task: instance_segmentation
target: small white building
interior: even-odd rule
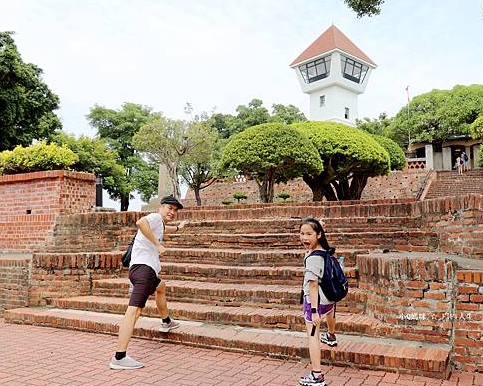
[[[295,69],[303,92],[310,95],[310,120],[319,121],[332,121],[354,126],[358,115],[358,95],[364,92],[372,70],[378,66],[334,25],[332,25],[291,63],[291,67]]]

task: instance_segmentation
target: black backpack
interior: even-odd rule
[[[465,152],[463,156],[464,161],[468,161],[468,159],[469,159],[467,154]]]
[[[326,251],[322,250],[314,250],[304,259],[304,266],[307,258],[314,255],[319,256],[324,259],[324,269],[323,276],[318,278],[318,283],[324,294],[329,301],[337,302],[343,299],[347,295],[349,286],[348,285],[348,281],[338,260],[332,255]]]
[[[131,257],[133,246],[137,232],[136,233],[134,237],[131,242],[130,242],[126,251],[122,256],[121,261],[123,266],[125,267],[129,267],[130,265]]]

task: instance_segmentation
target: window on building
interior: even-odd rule
[[[346,107],[345,109],[345,113],[344,115],[345,119],[350,119],[350,112],[349,108]]]
[[[324,107],[325,105],[325,95],[321,95],[319,98],[319,105],[320,107]]]
[[[308,63],[298,66],[304,81],[308,84],[324,78],[328,77],[330,73],[330,68],[331,56],[329,55],[327,56]]]
[[[354,82],[359,84],[363,82],[368,71],[369,67],[345,56],[341,56],[341,68],[343,77]]]

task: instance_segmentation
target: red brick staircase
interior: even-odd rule
[[[483,194],[483,170],[480,169],[474,170],[467,171],[460,175],[455,171],[436,171],[436,178],[432,181],[427,194],[426,194],[425,199],[430,199],[440,197],[445,197],[468,194],[474,193],[475,194]]]
[[[309,358],[303,320],[298,302],[300,291],[303,252],[299,247],[297,232],[301,217],[311,214],[318,215],[327,209],[308,206],[305,210],[295,206],[283,208],[279,211],[292,217],[282,217],[254,209],[186,210],[181,216],[197,218],[180,234],[166,236],[168,252],[163,258],[162,276],[167,281],[167,293],[172,316],[182,322],[181,327],[167,334],[157,331],[160,323],[153,299],[149,301],[142,317],[136,326],[135,337],[248,352],[284,358]],[[351,286],[348,296],[337,307],[338,348],[321,347],[323,361],[327,363],[445,378],[450,373],[452,351],[446,329],[440,330],[438,326],[417,326],[385,318],[381,307],[391,307],[398,311],[397,299],[406,298],[422,302],[425,292],[431,292],[430,287],[410,289],[411,294],[406,293],[406,288],[397,289],[394,296],[373,297],[384,293],[384,289],[372,287],[366,273],[383,269],[385,265],[413,256],[425,264],[419,253],[427,253],[428,273],[442,261],[437,255],[438,237],[433,231],[421,231],[419,220],[404,216],[408,203],[395,204],[392,215],[378,215],[378,208],[356,208],[362,212],[357,217],[346,214],[343,207],[336,207],[325,221],[329,242],[338,247],[337,255],[343,255]],[[120,252],[89,253],[72,251],[67,253],[47,253],[34,255],[32,266],[38,270],[34,277],[39,288],[39,298],[47,299],[47,306],[7,310],[4,316],[8,323],[24,323],[116,334],[127,304],[129,289],[126,271],[118,272]],[[367,269],[364,280],[360,280],[359,264],[364,264]],[[393,250],[396,255],[384,254],[378,257],[373,251]],[[79,240],[79,250],[85,245]],[[76,291],[83,296],[72,296]]]

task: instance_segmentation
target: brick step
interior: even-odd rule
[[[244,306],[236,307],[176,302],[169,302],[168,306],[172,317],[182,320],[200,321],[259,328],[275,328],[288,329],[294,331],[305,331],[305,323],[301,310],[289,309],[272,309]],[[337,333],[373,336],[393,336],[393,329],[375,318],[361,314],[355,314],[343,312],[339,312],[337,307],[336,320],[336,329]],[[128,298],[93,296],[78,296],[74,297],[57,299],[53,303],[54,307],[64,309],[72,309],[120,314],[124,313],[128,304]],[[154,300],[149,300],[143,310],[143,316],[159,318],[159,314]]]
[[[193,346],[215,348],[292,359],[308,358],[307,337],[303,332],[230,326],[183,321],[179,328],[168,333],[159,333],[159,319],[155,318],[141,317],[136,325],[133,336],[158,341],[189,344]],[[450,370],[449,361],[450,348],[445,345],[439,345],[414,342],[405,342],[383,338],[374,338],[345,335],[339,335],[340,342],[337,347],[331,348],[321,344],[321,355],[323,364],[351,366],[372,369],[377,369],[437,378],[447,378]],[[85,311],[42,308],[24,308],[5,311],[5,322],[10,323],[20,323],[111,334],[117,334],[122,315]]]
[[[301,218],[265,218],[263,219],[218,220],[206,220],[190,221],[186,227],[186,231],[190,233],[262,233],[298,233],[301,221]],[[409,217],[354,217],[352,218],[328,218],[323,220],[326,232],[335,232],[339,229],[345,231],[354,231],[371,228],[374,232],[375,229],[383,231],[389,230],[416,229],[420,223]]]
[[[299,285],[303,279],[303,267],[300,263],[298,267],[292,266],[269,267],[263,266],[257,266],[253,267],[245,266],[240,266],[232,267],[224,265],[185,263],[164,262],[162,266],[162,276],[163,280],[190,280],[208,282],[233,283],[242,283],[249,284],[253,283]],[[345,267],[344,271],[352,287],[357,287],[357,269],[354,267]]]
[[[257,266],[265,265],[274,267],[277,266],[301,266],[302,264],[305,252],[303,249],[262,249],[264,250],[249,249],[245,250],[241,249],[195,248],[185,248],[169,247],[166,254],[162,258],[162,262],[207,263],[221,265],[226,264],[232,266],[244,265]],[[344,266],[349,267],[355,266],[356,256],[360,254],[366,254],[370,251],[366,249],[336,249],[336,256],[344,256]]]
[[[299,309],[301,285],[244,284],[238,283],[218,283],[195,281],[173,280],[166,280],[167,300],[172,301],[232,306],[253,306],[265,308]],[[93,280],[92,295],[99,296],[128,297],[130,284],[127,278]],[[356,288],[350,288],[348,295],[337,306],[340,311],[358,313],[363,312],[367,298],[366,294]]]
[[[170,234],[166,236],[166,245],[174,247],[178,246],[189,247],[187,246],[210,248],[240,248],[247,249],[251,248],[284,249],[295,249],[300,247],[299,234],[295,233],[265,234],[233,234],[221,233],[191,234],[186,232],[181,234]],[[344,232],[338,233],[328,233],[327,237],[329,244],[338,246],[342,249],[349,248],[380,249],[426,251],[435,250],[439,244],[439,239],[436,232],[418,231],[364,232],[360,231],[353,233]]]

